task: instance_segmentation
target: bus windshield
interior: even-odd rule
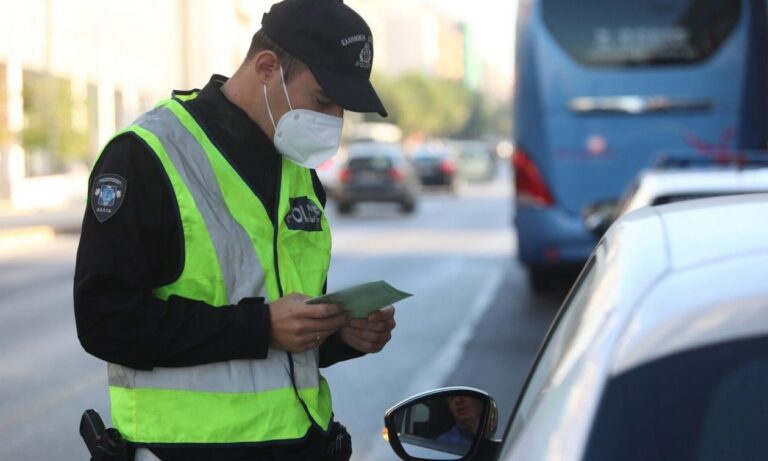
[[[741,15],[741,0],[732,0],[542,0],[544,22],[550,32],[571,57],[585,65],[619,67],[692,64],[709,58],[723,43],[734,29]]]

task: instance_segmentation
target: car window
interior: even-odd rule
[[[437,159],[442,158],[446,156],[446,154],[440,151],[423,150],[425,151],[417,151],[413,153],[412,157],[415,159]]]
[[[696,199],[698,199],[728,195],[740,195],[750,193],[756,193],[761,191],[751,191],[747,192],[728,192],[716,193],[718,192],[700,193],[674,194],[659,196],[653,200],[652,205],[661,205]]]
[[[385,156],[373,156],[371,157],[359,157],[351,158],[348,164],[349,168],[354,169],[385,170],[386,170],[392,167],[392,158]]]
[[[489,157],[488,147],[482,143],[463,143],[455,145],[453,150],[458,156],[463,158],[484,157]]]
[[[348,153],[350,158],[355,157],[362,157],[385,156],[395,157],[402,156],[402,152],[398,145],[387,143],[357,143],[348,146]]]
[[[489,157],[485,151],[481,149],[476,148],[474,149],[465,149],[460,152],[460,157],[467,159],[485,159]]]
[[[686,194],[675,194],[665,195],[654,198],[650,205],[654,206],[661,205],[697,199],[717,196],[722,194],[712,193],[688,193]]]
[[[768,424],[768,336],[720,343],[661,358],[622,373],[609,381],[598,408],[583,460],[593,461],[627,459],[664,459],[705,461],[747,459],[764,459],[768,451],[768,438],[765,433]]]
[[[507,441],[509,446],[525,426],[530,413],[541,398],[552,378],[556,366],[574,344],[574,338],[582,325],[600,269],[602,247],[598,247],[593,256],[588,262],[563,305],[549,332],[521,394],[508,430]]]
[[[733,31],[740,17],[741,0],[544,0],[542,4],[544,21],[549,31],[568,54],[583,64],[598,66],[644,66],[693,63],[706,59],[716,51]]]

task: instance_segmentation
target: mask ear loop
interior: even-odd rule
[[[276,124],[272,113],[267,94],[267,87],[265,83],[263,86],[264,95],[266,103],[268,110],[268,114],[274,129],[276,130]],[[293,110],[287,90],[284,78],[284,74],[283,69],[281,64],[279,64],[279,68],[281,77],[281,81],[288,104],[291,111]]]
[[[281,78],[282,85],[289,107],[291,111],[293,110],[287,90],[287,88],[285,82],[283,69],[281,64],[280,63],[279,67]]]
[[[267,87],[265,83],[263,86],[264,96],[266,103],[268,111],[269,116],[274,129],[276,130],[276,125],[273,117],[268,99],[267,92]]]

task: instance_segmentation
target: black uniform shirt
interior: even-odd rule
[[[176,200],[168,178],[155,154],[135,135],[128,133],[117,136],[105,149],[91,174],[88,205],[85,214],[77,257],[74,288],[75,313],[79,340],[87,351],[103,360],[139,369],[188,366],[237,359],[261,359],[267,356],[270,333],[269,308],[261,298],[244,299],[236,305],[213,308],[205,303],[177,296],[165,301],[152,297],[152,290],[176,280],[183,266],[183,239]],[[269,138],[242,110],[227,99],[219,88],[227,78],[214,76],[197,97],[185,104],[215,144],[263,203],[272,220],[276,204],[280,156]],[[126,180],[122,204],[116,212],[104,222],[99,222],[91,208],[93,179],[103,174],[117,174]],[[320,348],[320,365],[325,366],[364,354],[345,345],[334,334]],[[326,195],[313,170],[312,174],[316,194],[324,204]]]

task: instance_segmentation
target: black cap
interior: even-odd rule
[[[307,65],[327,96],[335,103],[344,109],[356,112],[376,112],[385,118],[388,114],[370,82],[370,76],[373,59],[373,41],[370,29],[362,17],[340,0],[284,0],[273,5],[268,13],[263,14],[262,29],[271,40]]]

